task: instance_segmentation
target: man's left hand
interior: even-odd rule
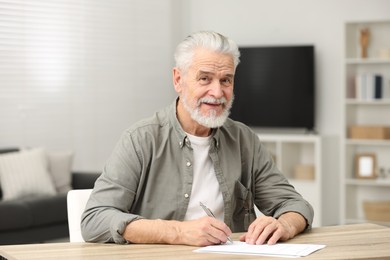
[[[306,220],[300,214],[293,212],[287,212],[276,219],[272,217],[266,216],[261,216],[256,219],[248,228],[248,232],[240,237],[240,241],[245,242],[249,244],[255,244],[259,245],[267,242],[267,244],[274,244],[278,241],[285,241],[292,238],[297,234],[301,232],[305,229],[306,225]]]

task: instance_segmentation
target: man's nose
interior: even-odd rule
[[[220,81],[219,80],[215,80],[210,86],[209,94],[216,98],[220,98],[223,97],[223,87]]]

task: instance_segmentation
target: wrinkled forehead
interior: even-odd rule
[[[234,64],[233,57],[229,54],[222,53],[203,48],[199,48],[194,50],[194,51],[190,68],[207,72],[221,72],[229,74],[234,74]]]

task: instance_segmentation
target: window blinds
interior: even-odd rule
[[[121,131],[142,117],[149,116],[157,109],[171,102],[174,97],[171,85],[170,74],[173,46],[172,41],[174,37],[172,28],[173,20],[171,1],[148,0],[0,0],[0,146],[25,146],[29,147],[44,146],[50,149],[70,149],[75,151],[75,169],[100,169],[113,147]]]

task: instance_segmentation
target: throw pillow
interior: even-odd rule
[[[69,151],[58,151],[54,152],[48,152],[47,155],[49,163],[49,172],[52,178],[55,188],[58,193],[67,193],[71,188],[72,160],[73,162],[73,152]]]
[[[34,149],[0,155],[0,181],[3,193],[3,199],[8,200],[35,195],[52,195],[56,194],[56,191],[48,171],[46,154],[44,148],[34,148]]]

